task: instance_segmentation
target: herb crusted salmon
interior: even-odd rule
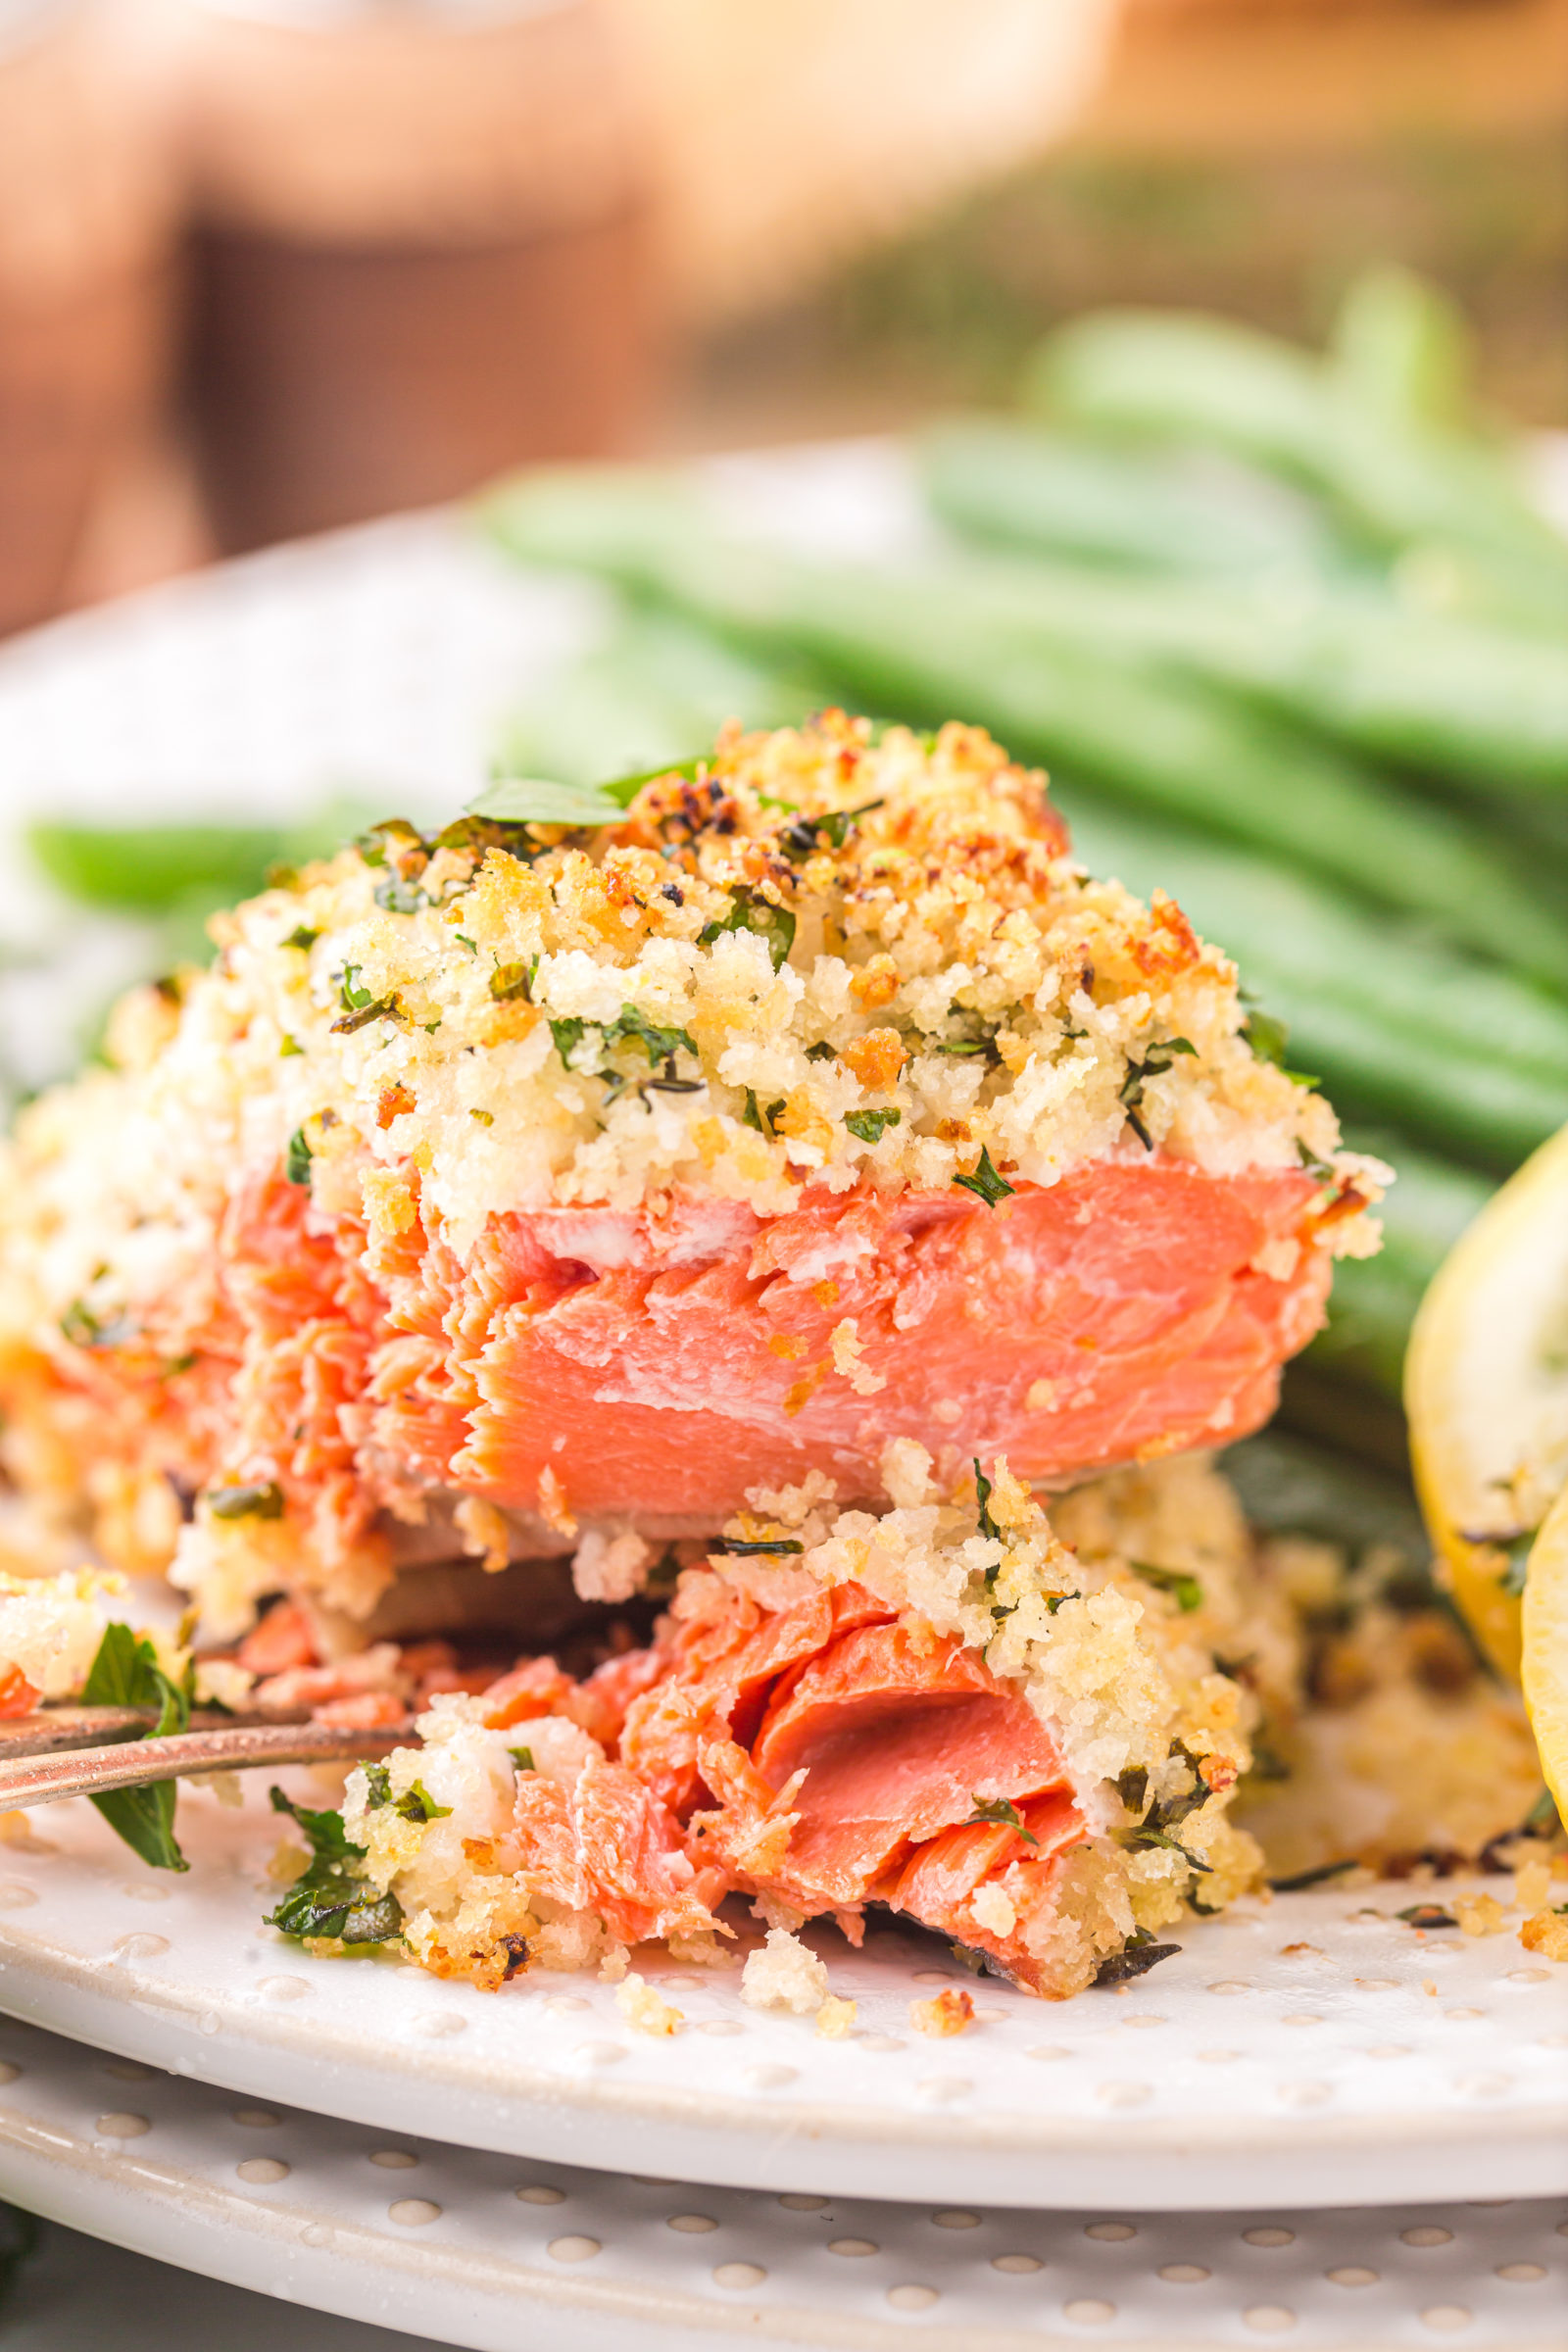
[[[476,1695],[438,1695],[418,1723],[424,1743],[350,1776],[342,1822],[371,1901],[387,1902],[404,1947],[426,1968],[495,1986],[527,1966],[623,1972],[636,1942],[660,1937],[684,1959],[721,1961],[735,1928],[717,1906],[739,1892],[771,1931],[767,1950],[748,1961],[746,1995],[801,2007],[820,1965],[781,1941],[808,1920],[832,1920],[857,1943],[877,1910],[939,1932],[1031,1992],[1064,1998],[1101,1975],[1136,1974],[1163,1950],[1154,1937],[1190,1904],[1214,1912],[1259,1879],[1258,1847],[1228,1819],[1259,1707],[1254,1690],[1215,1666],[1215,1647],[1269,1647],[1268,1599],[1236,1565],[1249,1551],[1233,1496],[1201,1463],[1122,1474],[1079,1512],[1076,1548],[1061,1542],[1031,1494],[999,1462],[945,1493],[922,1446],[903,1440],[885,1463],[892,1506],[879,1513],[834,1509],[819,1479],[756,1500],[703,1565],[685,1571],[651,1649],[612,1659],[581,1684],[535,1659]],[[1172,1571],[1127,1558],[1129,1539],[1186,1564]]]
[[[117,1565],[169,1566],[223,1640],[278,1590],[363,1618],[402,1563],[466,1554],[486,1564],[571,1551],[585,1594],[618,1599],[636,1589],[670,1539],[712,1534],[763,1490],[826,1478],[843,1505],[876,1500],[888,1446],[918,1444],[950,1486],[969,1458],[1002,1455],[1034,1486],[1243,1434],[1271,1409],[1278,1369],[1319,1322],[1334,1252],[1374,1247],[1378,1166],[1341,1152],[1329,1104],[1259,1051],[1229,963],[1158,894],[1151,907],[1078,868],[1043,781],[958,724],[929,740],[828,713],[801,731],[724,736],[710,759],[652,779],[596,824],[541,821],[516,786],[432,840],[394,822],[216,921],[216,964],[124,1002],[110,1028],[110,1066],[29,1107],[10,1153],[0,1244],[0,1372],[9,1475],[54,1510],[86,1519]]]

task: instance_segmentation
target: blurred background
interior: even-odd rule
[[[1553,423],[1568,410],[1562,297],[1568,254],[1568,0],[0,0],[0,632],[268,541],[455,494],[529,458],[706,449],[899,425],[953,402],[1001,402],[1039,332],[1086,305],[1192,303],[1304,338],[1320,335],[1346,283],[1367,259],[1410,263],[1460,299],[1477,336],[1482,396],[1526,421]]]

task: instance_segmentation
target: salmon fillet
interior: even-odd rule
[[[556,1284],[518,1280],[515,1301],[502,1295],[470,1370],[476,1399],[447,1477],[519,1510],[537,1510],[541,1479],[551,1474],[579,1521],[628,1512],[645,1529],[675,1534],[731,1516],[750,1490],[826,1471],[850,1498],[875,1495],[884,1447],[902,1436],[963,1459],[1001,1449],[1030,1479],[1054,1482],[1126,1460],[1247,1434],[1273,1410],[1280,1364],[1319,1327],[1332,1267],[1309,1241],[1317,1187],[1299,1170],[1213,1178],[1150,1158],[1080,1171],[1050,1190],[1024,1186],[994,1210],[962,1195],[854,1196],[812,1200],[765,1225],[741,1212],[674,1242],[637,1218],[556,1211],[530,1229],[552,1253]],[[1291,1270],[1282,1278],[1260,1270],[1272,1256]],[[606,1248],[612,1263],[572,1254]]]
[[[213,969],[126,1001],[110,1031],[116,1064],[30,1107],[9,1160],[0,1218],[0,1391],[10,1473],[55,1516],[83,1518],[116,1565],[171,1568],[219,1640],[241,1633],[270,1593],[303,1599],[342,1647],[404,1565],[572,1553],[586,1598],[627,1597],[673,1540],[713,1536],[759,1492],[824,1477],[844,1503],[879,1499],[889,1447],[918,1445],[951,1476],[981,1455],[1041,1486],[1247,1433],[1272,1409],[1280,1367],[1321,1320],[1335,1251],[1373,1246],[1365,1211],[1385,1171],[1341,1151],[1330,1106],[1253,1050],[1232,968],[1158,893],[1150,907],[1076,868],[1045,788],[975,730],[952,726],[931,742],[829,713],[804,731],[723,739],[710,761],[645,785],[620,823],[579,830],[472,816],[431,839],[397,821],[221,919]]]

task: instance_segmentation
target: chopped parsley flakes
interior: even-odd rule
[[[982,1472],[979,1460],[976,1456],[973,1461],[977,1499],[977,1520],[980,1534],[987,1539],[1001,1541],[1001,1532],[988,1509],[994,1484]]]
[[[884,1132],[901,1124],[902,1110],[894,1108],[857,1110],[845,1114],[843,1122],[848,1132],[870,1146],[879,1142]]]
[[[684,1028],[661,1025],[650,1020],[636,1005],[628,1003],[611,1024],[590,1023],[582,1016],[564,1016],[550,1019],[549,1024],[558,1054],[568,1067],[571,1055],[589,1028],[598,1029],[603,1053],[618,1044],[630,1042],[640,1047],[652,1065],[670,1060],[678,1050],[696,1056],[696,1043]]]
[[[341,1812],[299,1807],[275,1785],[270,1791],[272,1810],[290,1816],[304,1834],[311,1848],[311,1861],[265,1922],[291,1937],[336,1939],[348,1945],[380,1943],[402,1933],[402,1906],[390,1892],[380,1896],[353,1876],[351,1867],[367,1850],[347,1838]]]
[[[1152,1140],[1141,1114],[1146,1080],[1167,1072],[1177,1054],[1196,1055],[1197,1050],[1185,1037],[1178,1037],[1152,1044],[1140,1061],[1129,1057],[1127,1070],[1119,1095],[1128,1121],[1147,1150],[1153,1151]]]
[[[991,1160],[988,1148],[983,1148],[975,1170],[970,1174],[957,1174],[953,1178],[954,1185],[971,1191],[993,1208],[1004,1198],[1011,1197],[1015,1190],[996,1169]]]
[[[1166,1958],[1178,1953],[1182,1947],[1174,1943],[1159,1943],[1149,1929],[1137,1928],[1129,1937],[1121,1952],[1109,1955],[1102,1961],[1094,1981],[1097,1985],[1111,1985],[1136,1979]]]
[[[1005,1799],[983,1799],[972,1793],[971,1799],[973,1810],[966,1826],[989,1825],[1009,1827],[1029,1846],[1038,1847],[1038,1839],[1025,1826],[1015,1804]]]
[[[1173,1595],[1182,1613],[1189,1613],[1202,1606],[1202,1588],[1198,1578],[1189,1573],[1165,1569],[1135,1559],[1130,1564],[1141,1577]]]
[[[223,1485],[207,1491],[206,1499],[210,1515],[222,1521],[235,1521],[247,1518],[274,1520],[283,1517],[284,1498],[277,1481],[264,1483]]]
[[[82,1702],[89,1706],[122,1706],[155,1711],[157,1719],[146,1736],[156,1739],[186,1731],[190,1719],[192,1673],[178,1686],[160,1668],[153,1643],[122,1622],[112,1622],[105,1630],[82,1690]],[[168,1780],[94,1794],[91,1801],[118,1836],[151,1866],[180,1872],[189,1869],[173,1835],[177,1783]]]
[[[1321,1083],[1318,1077],[1289,1068],[1286,1062],[1289,1035],[1288,1024],[1253,1005],[1249,1010],[1240,1032],[1256,1057],[1277,1067],[1294,1083],[1310,1091]]]
[[[429,1794],[421,1781],[416,1780],[400,1795],[394,1796],[391,1788],[389,1768],[385,1764],[373,1763],[365,1767],[369,1809],[376,1810],[389,1807],[403,1820],[420,1825],[450,1815],[452,1808],[438,1804]]]
[[[729,912],[723,918],[710,921],[699,935],[699,944],[710,945],[726,932],[750,931],[765,941],[775,972],[787,961],[797,929],[797,918],[793,911],[743,888],[737,892]]]
[[[1287,1877],[1270,1879],[1267,1883],[1273,1892],[1293,1892],[1318,1886],[1357,1868],[1354,1856],[1310,1868]]]
[[[529,1000],[531,983],[540,958],[536,956],[529,960],[497,964],[489,979],[489,994],[497,1001]]]

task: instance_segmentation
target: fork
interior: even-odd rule
[[[0,1810],[16,1809],[192,1775],[317,1762],[373,1760],[416,1738],[411,1720],[372,1729],[315,1724],[300,1714],[260,1716],[197,1710],[188,1731],[157,1739],[142,1736],[157,1719],[151,1711],[131,1708],[62,1706],[0,1722]]]

